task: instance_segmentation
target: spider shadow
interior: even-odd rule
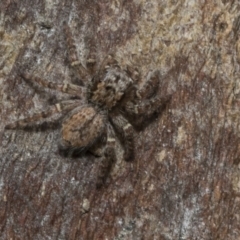
[[[77,158],[81,157],[100,158],[102,157],[104,153],[100,150],[104,148],[107,142],[105,133],[100,137],[99,137],[91,144],[87,147],[78,148],[76,147],[67,146],[60,141],[59,140],[58,147],[58,151],[61,156],[65,158],[77,159]]]
[[[80,149],[70,149],[72,148],[66,149],[61,149],[59,146],[58,148],[58,152],[62,157],[67,158],[71,158],[71,160],[76,161],[78,161],[80,157],[81,158],[91,159],[91,161],[94,161],[97,157],[97,159],[102,157],[99,155],[94,154],[90,149],[84,149],[86,150]]]
[[[64,150],[58,149],[59,154],[63,157],[66,158],[70,158],[75,161],[79,160],[77,159],[81,157],[91,158],[89,159],[95,158],[99,158],[101,157],[94,154],[90,151],[89,150],[81,151],[77,150],[77,149],[73,151],[69,150]]]

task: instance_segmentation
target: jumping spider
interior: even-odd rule
[[[127,161],[133,160],[134,156],[133,127],[127,118],[144,120],[149,118],[158,110],[164,106],[169,99],[169,95],[161,98],[155,94],[158,88],[160,75],[158,71],[153,71],[148,74],[145,84],[141,87],[136,86],[134,79],[138,78],[138,73],[135,71],[122,70],[114,59],[110,55],[105,59],[100,69],[91,74],[90,70],[84,70],[77,57],[77,53],[70,29],[66,24],[65,29],[65,33],[67,37],[68,55],[69,60],[74,71],[78,73],[85,80],[87,71],[91,77],[91,81],[86,81],[83,86],[72,84],[56,84],[40,78],[32,76],[28,73],[21,73],[21,77],[26,80],[37,84],[43,87],[65,93],[71,98],[50,106],[48,109],[10,124],[6,125],[5,129],[15,129],[20,128],[24,129],[45,119],[47,125],[50,117],[54,114],[59,113],[66,115],[61,124],[61,138],[59,142],[59,152],[66,156],[71,156],[77,153],[81,153],[86,150],[94,152],[100,141],[105,143],[105,147],[102,156],[101,166],[98,173],[97,187],[101,187],[105,181],[112,166],[116,159],[115,148],[115,131],[121,138],[124,148],[124,159]],[[89,57],[86,69],[94,69],[95,60]]]

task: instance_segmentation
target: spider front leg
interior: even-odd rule
[[[139,117],[139,119],[145,119],[150,117],[158,110],[164,107],[171,97],[171,95],[159,96],[157,94],[159,86],[160,74],[158,70],[154,71],[153,71],[148,74],[146,82],[143,86],[143,87],[136,91],[135,95],[136,95],[135,99],[133,99],[126,103],[125,111],[131,115],[136,116],[134,117]]]
[[[116,140],[115,139],[112,127],[113,126],[109,125],[107,131],[107,139],[106,146],[99,170],[97,180],[96,186],[98,189],[102,187],[102,186],[105,182],[114,163],[115,161],[116,163],[115,144]]]
[[[160,72],[159,70],[155,70],[148,73],[146,81],[142,87],[136,91],[136,94],[138,98],[142,99],[146,99],[152,97],[158,91],[159,87]]]
[[[45,110],[34,114],[30,116],[12,123],[6,125],[5,128],[6,129],[23,129],[32,128],[37,125],[36,124],[36,123],[42,120],[50,117],[55,114],[59,113],[66,112],[70,111],[78,106],[81,102],[80,100],[66,100],[49,107],[49,108]]]
[[[167,95],[163,97],[156,96],[150,99],[142,100],[140,103],[136,104],[133,102],[128,102],[126,105],[125,110],[131,115],[135,115],[133,116],[141,115],[145,117],[143,118],[148,118],[152,116],[156,111],[164,107],[171,97],[171,95]]]
[[[41,86],[45,88],[47,88],[61,92],[66,93],[71,95],[76,96],[79,98],[82,98],[85,93],[85,89],[83,87],[73,84],[68,83],[64,84],[57,84],[43,79],[35,76],[32,76],[28,73],[24,73],[20,75],[23,79],[31,83],[36,83]]]
[[[85,79],[88,74],[88,72],[89,68],[91,70],[94,68],[96,61],[94,58],[90,57],[88,57],[86,61],[86,64],[87,70],[80,61],[78,57],[78,55],[76,45],[70,28],[67,23],[64,23],[64,30],[66,38],[67,45],[68,51],[68,57],[70,64],[76,75],[78,75],[81,79],[81,80]]]
[[[119,116],[113,116],[112,115],[111,120],[118,133],[120,133],[123,139],[124,148],[125,152],[124,153],[124,157],[125,161],[130,161],[134,156],[134,146],[133,131],[134,133],[133,126],[121,115],[117,115]]]

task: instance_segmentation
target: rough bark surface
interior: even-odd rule
[[[0,169],[0,239],[134,239],[164,239],[235,240],[240,238],[240,143],[239,122],[240,88],[239,76],[240,50],[239,30],[240,22],[240,3],[236,0],[193,1],[189,0],[172,1],[166,0],[117,1],[97,0],[88,1],[66,0],[19,1],[0,0]],[[140,85],[150,70],[159,69],[161,73],[161,94],[172,94],[172,100],[163,111],[141,131],[135,130],[135,159],[131,162],[125,162],[120,158],[115,165],[105,186],[97,191],[95,187],[98,158],[88,155],[73,159],[61,157],[57,152],[58,129],[49,129],[42,131],[3,130],[6,124],[47,106],[51,100],[50,92],[38,91],[30,86],[19,77],[20,68],[57,83],[76,81],[72,76],[68,66],[66,44],[63,29],[63,22],[68,22],[76,42],[80,60],[84,64],[89,53],[95,54],[99,66],[108,53],[113,53],[122,67],[129,66],[138,69],[141,74]]]

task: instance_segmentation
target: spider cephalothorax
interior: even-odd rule
[[[93,83],[91,87],[90,88],[89,101],[97,105],[106,109],[111,110],[123,96],[130,86],[132,85],[133,81],[127,74],[125,71],[121,70],[119,66],[114,66],[116,67],[109,67],[105,69],[104,73],[99,76],[98,75],[93,79]]]
[[[159,71],[151,71],[148,75],[145,83],[140,89],[136,84],[131,77],[129,72],[121,69],[110,55],[105,62],[103,68],[94,72],[90,82],[84,82],[84,86],[80,86],[73,84],[56,84],[35,76],[26,73],[21,73],[23,79],[34,82],[41,86],[65,93],[69,95],[69,100],[64,100],[54,105],[52,105],[46,110],[10,124],[5,127],[8,129],[25,128],[37,124],[45,119],[46,124],[53,114],[60,113],[65,116],[61,123],[61,135],[59,143],[59,151],[65,156],[70,156],[81,153],[85,151],[97,152],[97,147],[100,141],[105,143],[105,147],[101,157],[102,159],[97,182],[98,187],[102,186],[116,158],[115,149],[115,136],[121,136],[121,140],[125,150],[124,157],[126,161],[132,160],[134,156],[133,127],[131,123],[127,120],[128,116],[134,116],[144,120],[149,117],[165,104],[169,100],[169,96],[159,98],[156,93],[159,85],[159,80],[160,76]],[[65,31],[69,53],[70,66],[81,76],[83,67],[78,60],[76,50],[69,27],[66,24]],[[94,63],[94,59],[87,59],[87,63]],[[87,78],[85,72],[81,79]]]

